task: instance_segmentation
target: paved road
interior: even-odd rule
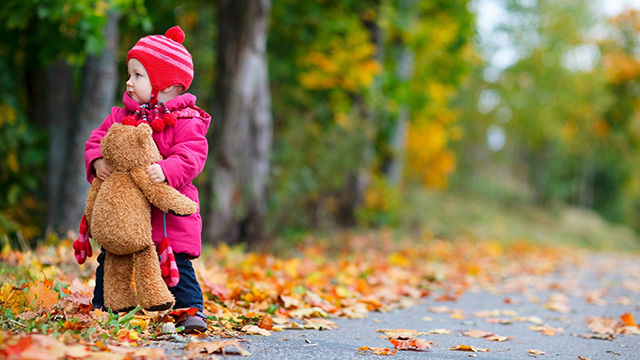
[[[435,297],[429,297],[416,306],[386,313],[372,313],[367,319],[332,319],[340,326],[334,330],[290,330],[274,332],[272,336],[246,336],[241,339],[242,347],[250,352],[252,359],[292,359],[311,360],[380,358],[380,356],[357,350],[363,346],[394,348],[380,329],[410,329],[423,333],[415,337],[433,342],[433,348],[419,351],[400,351],[388,358],[403,359],[459,359],[473,357],[480,359],[523,359],[534,358],[563,360],[590,359],[640,359],[640,335],[613,334],[614,340],[586,339],[578,335],[594,334],[586,321],[590,317],[611,318],[614,324],[620,322],[620,316],[631,312],[640,321],[640,256],[599,255],[589,258],[580,267],[568,266],[559,272],[543,277],[522,276],[505,279],[498,287],[487,289],[472,289],[466,292],[456,301],[436,302]],[[510,338],[501,342],[463,336],[462,333],[470,330],[481,330]],[[168,357],[180,356],[184,344],[172,343],[165,347]],[[458,345],[466,345],[489,350],[488,352],[467,352],[448,350]],[[238,358],[230,348],[227,358]],[[545,355],[534,355],[530,350],[542,351]],[[220,340],[210,336],[210,341]],[[497,321],[508,323],[491,323]]]

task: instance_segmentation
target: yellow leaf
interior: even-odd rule
[[[145,330],[147,328],[148,322],[147,318],[142,316],[136,316],[128,323],[133,326],[138,326],[141,330]]]
[[[9,169],[14,173],[18,173],[20,169],[19,168],[19,163],[18,159],[17,154],[13,152],[9,152],[6,163]]]
[[[5,308],[11,308],[12,312],[16,314],[20,313],[25,304],[28,299],[28,294],[24,293],[23,290],[17,287],[14,287],[8,283],[4,283],[0,289],[0,305]]]

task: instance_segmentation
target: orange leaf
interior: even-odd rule
[[[620,316],[620,317],[624,324],[630,326],[636,326],[634,319],[634,317],[632,313],[626,313]]]
[[[52,311],[53,306],[58,302],[58,293],[45,285],[45,283],[39,282],[31,287],[29,293],[30,301],[35,301],[35,303],[38,307],[38,309],[42,309],[46,312]]]
[[[259,324],[258,325],[259,328],[267,330],[271,330],[273,327],[273,321],[269,315],[265,315],[261,320]]]
[[[479,352],[487,352],[490,350],[488,349],[478,348],[473,346],[465,345],[459,345],[448,349],[450,350],[459,351]]]
[[[373,354],[378,355],[393,355],[397,353],[398,349],[396,349],[392,350],[388,348],[376,347],[372,347],[364,346],[359,348],[358,349],[358,350],[363,351],[371,351]]]

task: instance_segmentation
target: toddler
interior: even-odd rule
[[[191,55],[182,44],[185,33],[177,25],[162,35],[146,36],[139,40],[127,55],[128,78],[123,99],[124,107],[113,107],[110,114],[98,128],[94,130],[85,145],[85,160],[88,182],[97,177],[104,181],[112,172],[101,156],[100,141],[114,122],[132,125],[147,121],[153,129],[153,137],[164,160],[148,166],[147,173],[154,182],[165,182],[198,203],[198,192],[192,181],[204,168],[208,151],[206,135],[211,119],[210,115],[195,105],[196,97],[183,91],[188,89],[193,79],[194,70]],[[152,206],[151,219],[153,241],[162,248],[168,246],[166,238],[170,239],[170,246],[174,252],[179,275],[179,281],[173,276],[173,283],[167,279],[169,288],[176,300],[175,309],[191,309],[183,312],[176,325],[185,327],[185,333],[206,331],[207,325],[204,320],[202,292],[190,260],[199,257],[201,250],[201,239],[202,221],[199,212],[189,216],[181,217],[163,213],[158,209]],[[94,308],[104,308],[103,291],[103,273],[104,252],[98,258],[93,304]]]

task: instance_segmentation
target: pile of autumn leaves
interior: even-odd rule
[[[395,308],[412,306],[421,298],[432,296],[437,300],[454,300],[464,292],[474,288],[485,288],[517,274],[544,275],[554,271],[558,265],[581,261],[579,252],[520,243],[506,247],[497,243],[465,240],[455,241],[420,239],[405,243],[393,240],[389,234],[379,233],[372,235],[342,235],[329,241],[310,239],[285,256],[247,252],[241,249],[224,246],[205,249],[201,258],[194,263],[205,298],[205,312],[208,316],[209,334],[227,338],[248,334],[268,335],[275,331],[286,329],[330,329],[336,326],[329,318],[361,318],[374,311],[388,311]],[[49,359],[65,357],[82,358],[90,352],[102,351],[129,357],[162,357],[158,349],[134,347],[155,340],[171,340],[181,335],[168,330],[166,325],[174,320],[166,313],[148,313],[138,311],[127,314],[116,314],[91,309],[95,257],[83,266],[76,265],[70,239],[53,246],[40,247],[32,251],[17,251],[5,246],[0,253],[0,262],[4,265],[0,277],[0,355]],[[406,349],[424,349],[431,346],[427,341],[390,335],[394,349],[363,348],[359,350],[381,354]],[[246,356],[246,351],[234,340],[224,340],[191,349],[199,353],[218,351],[230,346]]]

